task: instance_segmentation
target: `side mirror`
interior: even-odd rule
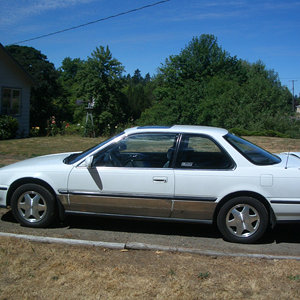
[[[92,167],[93,157],[94,156],[90,156],[85,159],[85,163],[84,163],[87,168],[91,168]]]

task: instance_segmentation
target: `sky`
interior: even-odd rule
[[[114,58],[118,59],[124,66],[127,74],[132,74],[138,68],[144,76],[148,72],[152,75],[156,74],[157,70],[170,55],[177,55],[193,38],[202,34],[212,34],[217,37],[219,45],[231,55],[253,63],[260,60],[265,64],[267,69],[271,69],[278,73],[281,82],[291,90],[294,79],[294,94],[299,96],[300,90],[300,0],[260,0],[171,0],[157,5],[69,31],[39,39],[18,44],[33,47],[41,51],[58,69],[64,57],[87,59],[96,47],[108,45]],[[3,46],[111,16],[157,2],[160,0],[0,0],[0,42]]]

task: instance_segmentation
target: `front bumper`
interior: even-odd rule
[[[0,188],[0,207],[7,207],[7,200],[8,186],[5,186],[1,185]]]

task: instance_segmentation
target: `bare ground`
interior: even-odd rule
[[[110,250],[96,247],[69,246],[53,244],[42,244],[10,238],[0,238],[0,269],[1,273],[0,290],[0,299],[246,299],[300,299],[300,261],[294,261],[253,259],[220,257],[210,257],[188,254],[147,251]]]

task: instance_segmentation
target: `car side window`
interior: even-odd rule
[[[93,166],[120,167],[147,168],[168,168],[173,157],[176,141],[176,134],[160,134],[150,133],[148,134],[137,134],[129,136],[97,153],[94,157]]]
[[[234,164],[232,160],[228,154],[218,145],[211,139],[207,136],[191,135],[183,134],[176,162],[176,168],[193,169],[213,169],[217,170],[222,169],[229,169],[233,168]]]

